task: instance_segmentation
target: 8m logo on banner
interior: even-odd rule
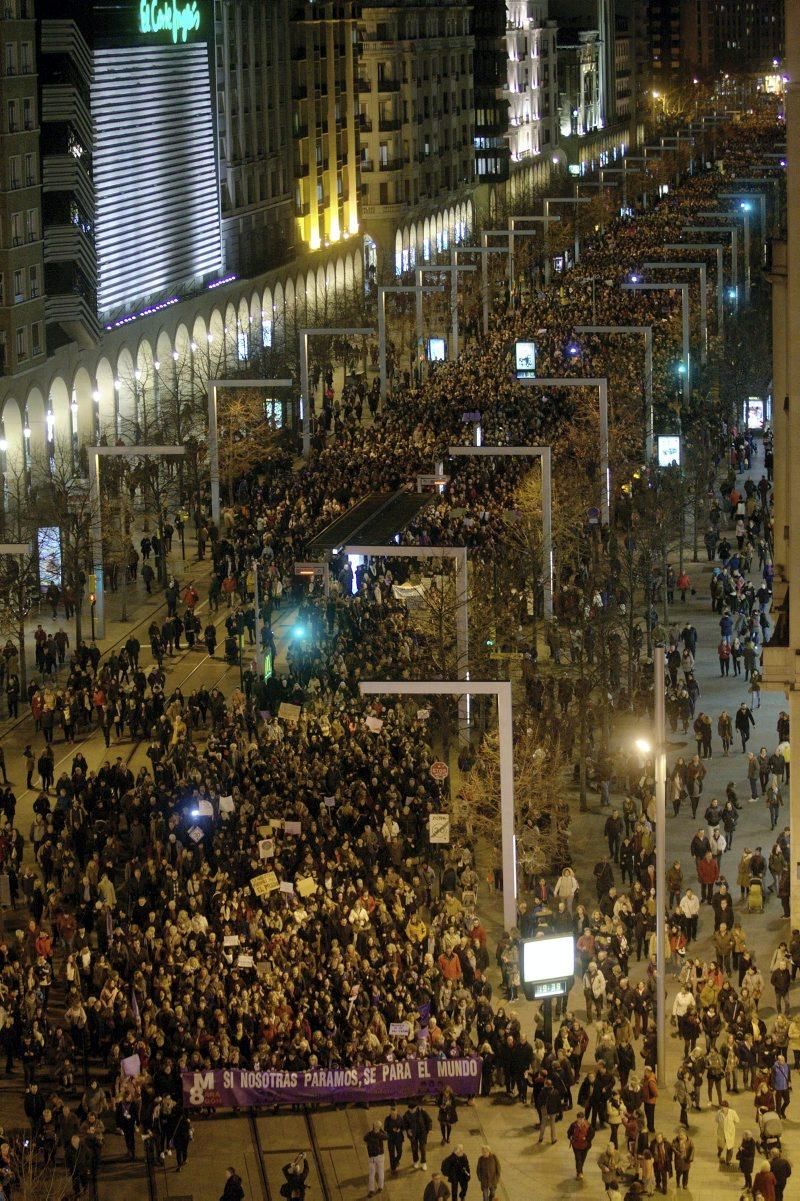
[[[186,43],[190,33],[197,33],[200,28],[200,13],[197,0],[182,4],[177,0],[140,0],[139,33],[146,35],[164,33],[170,33],[173,43]]]

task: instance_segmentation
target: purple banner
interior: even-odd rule
[[[184,1103],[191,1106],[234,1107],[332,1102],[337,1103],[390,1100],[439,1093],[448,1085],[458,1096],[475,1096],[480,1090],[482,1063],[478,1056],[453,1059],[425,1058],[349,1068],[320,1068],[298,1071],[228,1069],[181,1073]]]

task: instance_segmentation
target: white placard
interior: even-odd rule
[[[429,842],[433,844],[449,844],[450,840],[450,818],[449,814],[443,813],[433,813],[429,815]]]

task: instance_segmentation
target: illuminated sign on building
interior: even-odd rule
[[[181,3],[177,0],[140,0],[139,15],[139,31],[142,35],[169,33],[173,43],[186,42],[190,33],[197,33],[200,28],[200,11],[196,0],[186,3]]]

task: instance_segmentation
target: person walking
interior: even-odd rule
[[[368,1196],[371,1197],[383,1191],[384,1185],[384,1172],[385,1162],[384,1145],[387,1141],[388,1137],[380,1122],[375,1121],[363,1137],[367,1150],[369,1166],[369,1173]]]
[[[719,1161],[731,1165],[737,1138],[737,1129],[739,1121],[738,1113],[731,1108],[727,1100],[723,1100],[716,1116],[716,1127],[717,1153]]]
[[[730,716],[725,708],[719,716],[717,726],[718,735],[722,742],[724,756],[728,755],[733,739],[733,730]]]
[[[544,1139],[545,1128],[549,1125],[551,1140],[551,1145],[556,1143],[557,1139],[555,1127],[557,1121],[562,1114],[561,1096],[552,1079],[548,1077],[544,1082],[538,1098],[538,1104],[542,1117],[538,1142],[542,1143]]]
[[[590,1124],[586,1119],[582,1109],[577,1109],[575,1119],[570,1125],[567,1131],[567,1137],[574,1155],[576,1174],[576,1179],[581,1180],[583,1176],[583,1168],[592,1140],[594,1132]]]
[[[401,1158],[404,1139],[404,1130],[403,1119],[398,1110],[397,1104],[393,1104],[389,1113],[384,1121],[384,1129],[387,1135],[390,1170],[392,1174],[396,1174]]]
[[[420,1105],[418,1101],[414,1100],[406,1112],[403,1119],[404,1129],[408,1135],[411,1147],[413,1166],[423,1171],[427,1170],[426,1152],[428,1136],[432,1127],[432,1120],[430,1116]]]
[[[482,1201],[494,1201],[497,1188],[501,1175],[501,1166],[498,1157],[493,1153],[488,1145],[483,1145],[476,1166],[476,1175],[482,1191]]]
[[[760,1162],[759,1169],[753,1180],[753,1196],[760,1195],[763,1201],[777,1201],[776,1196],[776,1179],[771,1169],[769,1161],[765,1159]]]
[[[243,1201],[245,1195],[241,1178],[233,1166],[227,1168],[226,1173],[226,1179],[223,1191],[220,1197],[220,1201]],[[283,1185],[281,1192],[283,1192]]]
[[[785,1187],[792,1172],[791,1166],[782,1151],[775,1148],[770,1152],[770,1169],[775,1179],[775,1193],[776,1201],[783,1201]]]
[[[742,702],[737,710],[734,723],[737,732],[740,736],[742,744],[742,752],[746,754],[747,746],[750,735],[750,727],[755,725],[754,718],[752,712],[745,702]]]
[[[642,1079],[642,1093],[648,1133],[655,1134],[655,1109],[658,1096],[658,1088],[655,1073],[650,1066],[644,1068]]]
[[[441,1167],[442,1173],[448,1181],[450,1188],[452,1201],[465,1201],[471,1175],[470,1165],[462,1144],[457,1144],[455,1148],[443,1161]]]
[[[677,1188],[687,1189],[690,1171],[694,1156],[694,1143],[685,1131],[680,1131],[672,1142],[673,1162]]]
[[[743,1175],[745,1189],[752,1189],[753,1169],[757,1147],[756,1140],[750,1130],[744,1132],[740,1146],[737,1152],[739,1167]]]
[[[450,1191],[441,1174],[437,1172],[434,1172],[423,1193],[423,1201],[449,1201],[450,1195]]]

